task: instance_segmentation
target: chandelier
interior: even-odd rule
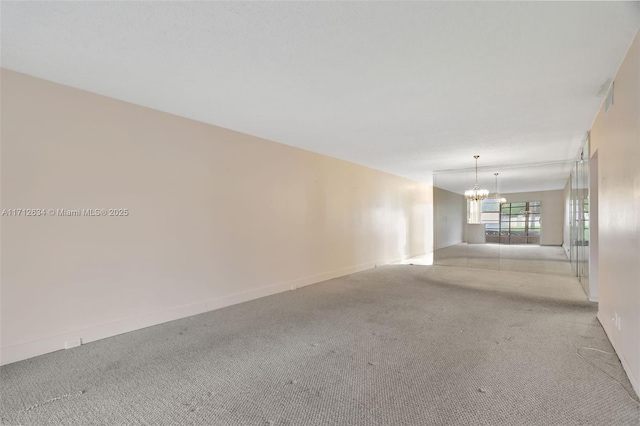
[[[465,198],[469,200],[475,201],[479,201],[484,199],[488,197],[489,193],[488,189],[481,189],[478,184],[478,171],[477,173],[478,168],[477,163],[479,155],[474,155],[475,163],[475,184],[473,188],[465,191]]]
[[[498,191],[498,177],[499,173],[495,172],[497,173],[494,173],[495,179],[495,193],[491,195],[490,199],[491,198],[499,201],[500,204],[506,203],[507,200],[503,197],[501,197],[499,192]]]

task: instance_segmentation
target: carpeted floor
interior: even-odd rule
[[[288,292],[4,366],[0,370],[2,397],[0,415],[6,425],[517,425],[640,425],[640,405],[595,316],[596,306],[587,302],[577,280],[573,277],[449,267],[396,265],[378,268]]]

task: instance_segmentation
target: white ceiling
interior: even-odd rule
[[[2,67],[16,71],[361,164],[417,180],[430,181],[431,171],[472,167],[474,154],[481,154],[481,166],[549,162],[575,158],[610,83],[640,25],[640,2],[107,2],[1,2]]]
[[[541,191],[563,189],[567,183],[567,178],[575,166],[575,162],[565,161],[535,164],[483,167],[478,169],[478,182],[481,187],[487,189],[493,194],[496,190],[496,177],[493,173],[498,173],[497,188],[499,193],[506,194],[520,192]],[[475,169],[471,169],[436,172],[434,178],[434,185],[446,190],[463,194],[465,190],[473,187],[475,182]]]

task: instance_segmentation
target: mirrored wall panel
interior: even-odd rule
[[[585,257],[578,247],[588,246],[588,221],[583,220],[588,207],[588,194],[578,188],[588,188],[588,178],[584,175],[589,168],[578,162],[558,162],[515,167],[478,168],[476,187],[476,169],[435,172],[434,177],[434,227],[435,241],[434,264],[475,268],[569,275],[576,275],[577,269],[584,266]],[[478,198],[478,188],[489,195]],[[572,256],[581,261],[572,268]]]

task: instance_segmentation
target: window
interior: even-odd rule
[[[540,244],[541,216],[541,201],[531,201],[527,202],[505,203],[501,206],[498,230],[499,238],[499,242],[503,244]],[[491,228],[492,235],[488,233],[490,232],[487,225],[487,237],[491,236],[491,240],[495,240],[495,226]],[[487,242],[490,242],[488,237]]]
[[[488,198],[482,201],[481,223],[485,224],[485,241],[488,243],[499,243],[500,219],[500,199],[492,198]]]

